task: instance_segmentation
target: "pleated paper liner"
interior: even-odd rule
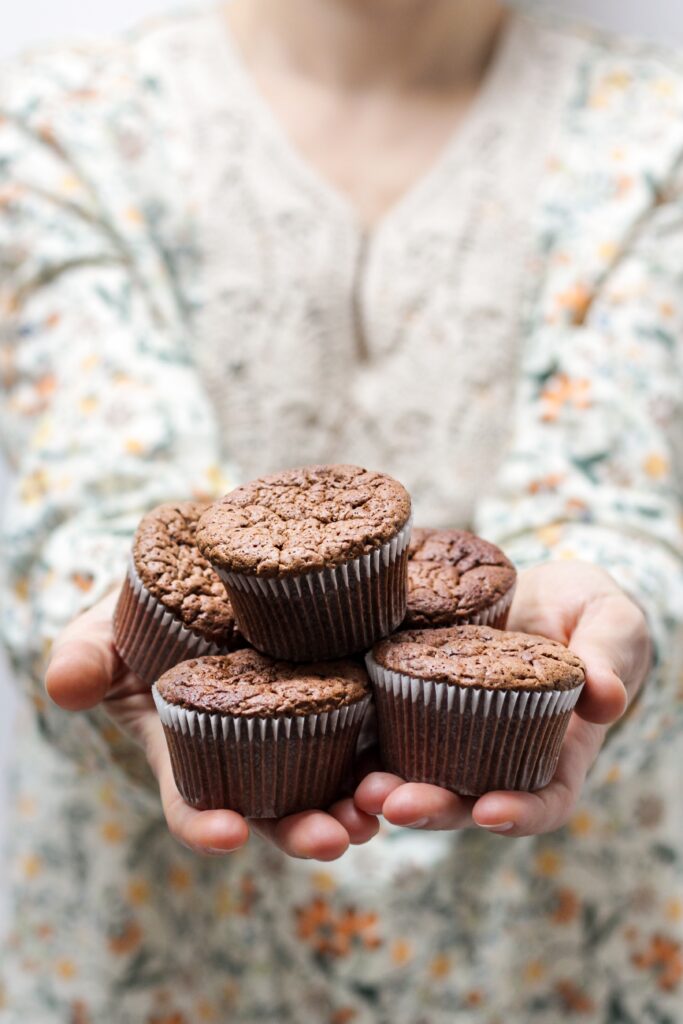
[[[128,668],[150,685],[166,671],[181,661],[203,656],[226,653],[246,645],[234,628],[223,645],[208,641],[185,626],[180,619],[149,592],[142,582],[131,559],[126,577],[119,596],[113,618],[115,647]]]
[[[228,808],[252,818],[277,818],[309,809],[326,808],[335,800],[344,781],[350,776],[355,758],[358,737],[371,696],[329,712],[296,717],[252,718],[205,713],[182,708],[165,701],[154,685],[152,691],[165,733],[177,787],[187,803],[198,809]]]
[[[532,791],[544,787],[553,777],[568,724],[582,688],[546,691],[494,690],[421,680],[382,668],[369,653],[366,660],[374,691],[382,764],[385,769],[407,780],[433,783],[462,795],[476,797],[493,790],[513,790]]]
[[[341,658],[369,648],[378,640],[394,631],[405,617],[407,594],[407,553],[412,525],[411,518],[391,541],[366,554],[337,567],[275,579],[230,572],[214,567],[223,580],[231,600],[240,631],[256,649],[272,657],[299,662]]]
[[[465,618],[457,620],[457,625],[472,624],[489,626],[496,629],[505,629],[516,587],[516,581],[505,594],[490,606]]]

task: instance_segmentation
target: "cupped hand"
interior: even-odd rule
[[[292,857],[329,861],[341,856],[350,845],[366,842],[377,832],[377,819],[360,810],[351,799],[340,800],[326,812],[313,810],[276,820],[247,822],[240,814],[230,810],[196,810],[185,803],[176,786],[163,730],[149,688],[123,664],[113,644],[112,618],[117,594],[111,594],[68,626],[54,644],[46,676],[46,688],[51,698],[62,708],[75,712],[91,708],[101,703],[113,720],[142,746],[159,785],[162,806],[170,832],[179,842],[197,852],[208,854],[225,854],[240,848],[248,841],[250,827]]]
[[[586,665],[586,684],[570,723],[553,780],[546,787],[533,793],[498,791],[485,794],[477,800],[462,797],[434,785],[408,782],[382,771],[369,774],[358,787],[354,799],[359,810],[369,815],[381,814],[391,823],[415,828],[456,829],[474,825],[510,836],[524,836],[552,831],[564,825],[572,815],[588,773],[604,741],[609,726],[619,719],[647,676],[652,657],[651,644],[645,615],[604,570],[581,562],[548,563],[521,573],[507,629],[543,635],[569,646]]]

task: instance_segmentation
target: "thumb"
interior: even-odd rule
[[[599,724],[611,724],[623,715],[630,698],[634,696],[648,669],[650,658],[650,644],[644,615],[625,595],[615,594],[587,604],[571,636],[569,647],[584,662],[586,669],[586,684],[576,709],[578,714],[587,721]]]
[[[107,599],[78,618],[63,632],[54,645],[46,672],[45,685],[50,698],[62,708],[72,711],[84,710],[95,706],[107,695],[121,666],[120,659],[112,644],[111,599]]]

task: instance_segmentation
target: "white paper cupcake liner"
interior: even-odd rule
[[[458,625],[465,624],[487,625],[499,629],[504,629],[506,624],[516,588],[516,581],[505,594],[495,602],[487,608],[483,610],[457,622]]]
[[[114,644],[124,663],[145,682],[150,685],[171,667],[182,661],[207,655],[220,654],[235,649],[239,644],[228,642],[223,645],[208,641],[191,630],[172,612],[167,609],[143,584],[131,558],[127,573],[114,614]]]
[[[333,711],[303,716],[284,716],[277,718],[252,718],[205,713],[176,706],[166,701],[154,685],[152,691],[167,740],[176,784],[186,802],[199,809],[229,808],[252,818],[277,818],[311,808],[325,808],[335,800],[343,783],[353,768],[358,738],[371,696]]]
[[[553,777],[567,725],[582,690],[582,685],[569,690],[528,691],[522,690],[496,690],[423,680],[382,668],[369,653],[366,662],[374,688],[381,756],[384,768],[408,780],[429,782],[468,796],[476,796],[497,789],[530,791],[544,787]]]
[[[214,565],[229,593],[240,631],[256,649],[273,657],[294,661],[310,661],[343,657],[367,649],[399,626],[405,615],[407,595],[407,553],[412,526],[412,517],[391,541],[342,565],[299,575],[279,578],[264,578],[226,571]]]

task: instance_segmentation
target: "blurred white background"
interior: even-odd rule
[[[133,24],[145,17],[173,7],[162,0],[79,0],[23,0],[4,14],[0,36],[0,58],[4,58],[20,50],[44,43],[104,32],[115,31]],[[567,14],[589,19],[623,31],[649,35],[668,43],[683,42],[683,7],[680,0],[653,0],[646,4],[639,0],[554,0],[544,0],[545,6],[553,6]],[[3,789],[6,763],[10,752],[13,701],[7,666],[0,651],[0,707],[4,708],[0,722],[0,844],[2,839],[4,798]],[[0,463],[0,500],[7,487],[7,472]]]
[[[118,30],[146,17],[182,5],[162,0],[98,0],[94,3],[87,0],[23,0],[4,16],[0,38],[0,58],[13,53],[19,49],[78,35]],[[657,37],[666,41],[677,39],[683,41],[683,7],[680,0],[651,0],[650,4],[638,0],[530,0],[537,6],[554,7],[570,16],[574,15],[625,31]]]

